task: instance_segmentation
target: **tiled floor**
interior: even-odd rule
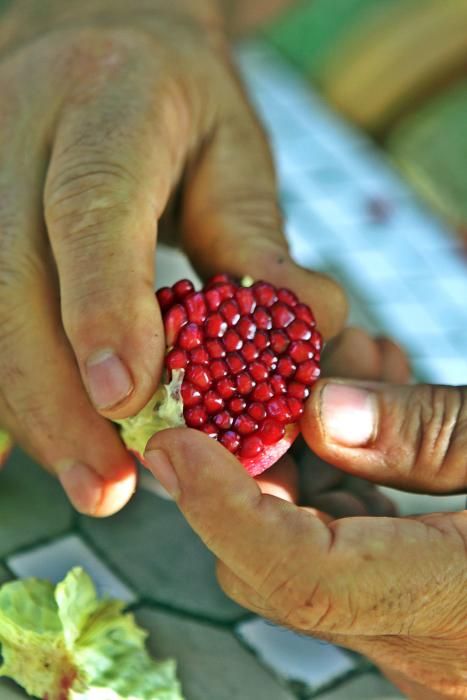
[[[102,591],[134,600],[139,622],[151,631],[151,644],[156,655],[177,657],[187,700],[289,700],[313,696],[329,700],[388,700],[401,696],[362,660],[342,650],[280,630],[250,616],[224,596],[215,579],[213,559],[181,517],[173,503],[158,496],[146,477],[131,504],[121,513],[104,521],[76,518],[57,484],[18,450],[0,476],[0,582],[8,573],[1,564],[3,560],[18,575],[47,575],[55,580],[72,564],[84,564]],[[244,47],[241,57],[254,97],[265,116],[278,159],[282,193],[292,251],[308,266],[333,272],[347,287],[352,303],[352,319],[371,330],[393,334],[408,346],[419,378],[465,382],[467,375],[467,333],[455,329],[467,327],[467,273],[454,244],[441,225],[423,211],[393,172],[381,162],[364,138],[340,122],[307,88],[264,47]],[[463,497],[435,499],[394,493],[405,512],[462,508]],[[191,275],[187,261],[173,251],[158,251],[158,285],[167,284],[180,276]],[[18,700],[25,696],[6,681],[0,681],[0,700]]]

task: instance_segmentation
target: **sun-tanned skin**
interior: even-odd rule
[[[270,150],[232,64],[225,24],[229,16],[231,34],[257,22],[255,2],[221,4],[213,0],[45,0],[12,0],[3,12],[0,35],[0,422],[23,447],[58,478],[75,506],[82,512],[104,517],[125,505],[135,486],[135,466],[107,418],[123,418],[135,413],[148,401],[159,381],[165,346],[160,314],[153,292],[153,263],[157,229],[164,229],[163,213],[178,212],[171,229],[202,277],[219,272],[265,279],[292,290],[312,308],[326,340],[342,331],[347,305],[341,289],[327,278],[303,269],[291,261],[285,241]],[[161,432],[152,443],[175,468],[174,492],[187,519],[219,558],[219,579],[227,592],[247,606],[302,631],[333,640],[368,654],[411,698],[467,697],[466,514],[435,514],[421,518],[332,518],[333,513],[361,512],[372,503],[360,480],[351,494],[333,471],[316,468],[322,483],[336,488],[310,491],[306,456],[300,458],[300,479],[290,457],[260,485],[287,498],[264,495],[234,457],[209,437],[187,430]],[[308,403],[302,425],[304,438],[318,456],[348,474],[401,487],[444,493],[466,488],[466,393],[461,389],[333,382],[322,380]],[[354,334],[355,354],[349,349],[348,334],[330,349],[328,372],[343,376],[400,382],[406,363],[391,343]],[[299,496],[305,509],[290,502]]]

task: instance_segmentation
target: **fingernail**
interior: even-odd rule
[[[375,437],[378,419],[378,410],[375,396],[371,391],[353,386],[337,384],[329,384],[324,387],[321,397],[321,420],[325,433],[330,440],[341,445],[351,447],[362,447],[366,445]]]
[[[103,481],[91,467],[79,462],[64,461],[57,466],[56,470],[58,478],[74,507],[80,512],[91,515],[95,513],[103,495]]]
[[[151,472],[159,481],[169,494],[175,499],[177,498],[180,492],[180,488],[177,476],[165,452],[157,449],[150,449],[144,455],[144,464],[148,467]]]
[[[108,409],[118,404],[126,397],[130,394],[133,388],[133,383],[130,374],[118,356],[111,350],[100,350],[92,355],[86,362],[87,381],[91,399],[97,409]]]

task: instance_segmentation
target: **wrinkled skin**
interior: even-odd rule
[[[82,512],[104,517],[124,506],[135,486],[135,468],[107,418],[122,418],[138,412],[158,384],[164,345],[160,314],[152,292],[154,247],[165,217],[171,220],[178,239],[203,277],[217,271],[264,278],[292,289],[313,308],[324,336],[330,338],[342,329],[347,304],[339,288],[325,277],[304,270],[291,262],[283,236],[272,163],[267,144],[233,69],[214,0],[135,0],[129,11],[127,0],[12,0],[0,24],[0,425],[60,480],[72,502]],[[466,662],[465,514],[442,514],[410,519],[333,518],[332,514],[356,513],[357,503],[347,499],[357,482],[336,476],[342,487],[336,503],[336,488],[307,493],[307,457],[301,459],[302,494],[298,490],[294,462],[277,467],[276,478],[283,500],[266,493],[272,484],[254,482],[223,448],[199,433],[187,430],[162,432],[153,442],[176,467],[176,499],[191,524],[219,559],[219,578],[227,593],[244,605],[296,629],[366,652],[412,698],[464,697]],[[324,431],[320,404],[326,380],[317,385],[303,422],[304,437],[322,461],[337,464],[343,472],[382,483],[443,492],[465,487],[464,393],[453,390],[374,385],[381,417],[372,444],[349,448],[332,441]],[[375,347],[366,339],[381,368],[371,379],[395,380],[387,369],[398,363],[383,341]],[[376,508],[365,485],[367,498],[356,498],[362,510]],[[356,359],[351,357],[332,371],[345,376]],[[294,505],[293,482],[303,507]],[[369,378],[354,368],[352,376]]]
[[[156,449],[153,473],[169,487],[188,521],[218,559],[218,579],[227,594],[245,607],[290,628],[328,640],[367,655],[411,699],[467,698],[467,512],[396,518],[393,505],[365,480],[369,480],[399,488],[436,493],[456,492],[466,488],[465,420],[461,389],[407,385],[408,369],[403,354],[388,340],[373,341],[360,331],[349,329],[331,346],[324,365],[329,375],[344,377],[351,361],[353,381],[346,385],[374,390],[379,413],[371,441],[350,447],[337,440],[337,411],[333,419],[334,439],[327,434],[322,401],[325,388],[336,381],[325,378],[318,382],[307,405],[302,425],[304,440],[313,448],[314,454],[298,450],[299,468],[290,456],[254,482],[230,455],[202,434],[186,430],[163,431],[151,440],[146,457]],[[176,476],[167,477],[167,464],[171,464]],[[348,437],[346,420],[341,424],[342,436]]]
[[[231,64],[218,10],[213,0],[139,0],[130,4],[124,0],[14,0],[0,22],[0,334],[0,422],[22,446],[59,479],[78,511],[103,517],[120,509],[135,490],[135,467],[108,418],[124,418],[141,410],[159,382],[165,344],[160,314],[154,295],[154,255],[157,233],[164,232],[163,218],[171,220],[172,242],[179,241],[202,276],[220,272],[267,278],[277,285],[290,287],[313,307],[324,336],[331,337],[341,328],[346,312],[345,298],[336,284],[323,276],[308,272],[291,262],[283,235],[271,156],[264,136]],[[112,351],[114,360],[96,364]]]

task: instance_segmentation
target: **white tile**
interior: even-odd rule
[[[397,504],[401,516],[420,514],[425,514],[439,512],[459,512],[465,509],[467,505],[465,495],[453,495],[441,496],[425,494],[415,494],[401,491],[387,487],[379,487],[381,491]]]
[[[50,580],[54,583],[61,581],[72,567],[79,566],[83,567],[92,578],[100,595],[121,599],[128,603],[136,601],[135,593],[113,573],[108,567],[80,537],[72,534],[53,541],[47,544],[10,556],[7,561],[9,567],[17,577],[36,577]]]
[[[285,679],[299,681],[303,683],[311,689],[315,690],[344,675],[355,668],[355,662],[353,658],[337,647],[274,625],[262,619],[258,618],[242,623],[236,628],[239,635],[259,656],[263,661]]]
[[[413,360],[414,371],[426,381],[433,383],[452,385],[467,385],[467,357],[440,357],[434,356],[432,357],[421,358],[415,357]]]
[[[180,250],[159,244],[156,250],[156,289],[165,286],[170,286],[180,279],[185,278],[191,279],[196,286],[200,286],[200,281],[188,259]]]

